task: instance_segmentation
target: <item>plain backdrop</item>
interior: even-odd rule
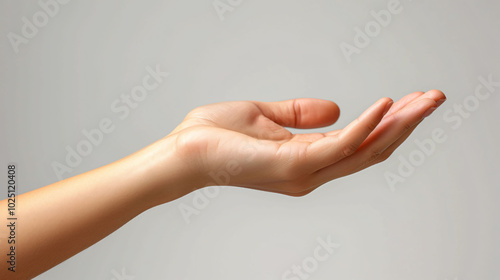
[[[2,171],[10,161],[18,165],[18,195],[57,181],[53,162],[65,163],[68,147],[73,149],[86,138],[81,131],[96,129],[102,119],[109,118],[116,127],[71,171],[63,175],[67,178],[117,160],[165,136],[178,125],[190,110],[203,104],[239,100],[275,101],[301,97],[323,98],[335,101],[341,107],[341,117],[335,126],[310,131],[326,131],[343,127],[379,98],[387,96],[396,100],[409,93],[437,88],[447,95],[448,101],[419,127],[406,142],[385,162],[356,174],[330,182],[305,197],[297,198],[232,187],[211,190],[210,195],[195,193],[145,212],[100,242],[35,279],[200,279],[279,280],[293,266],[311,265],[318,238],[329,238],[340,246],[324,261],[309,269],[308,279],[365,279],[494,280],[500,273],[500,207],[499,172],[500,39],[498,34],[500,5],[497,1],[464,1],[400,0],[398,13],[384,26],[373,24],[373,14],[385,9],[394,0],[360,1],[301,0],[91,1],[69,1],[44,20],[42,3],[49,2],[4,0],[0,2],[0,117],[0,147]],[[112,111],[112,104],[132,91],[148,74],[147,67],[158,68],[170,74],[125,117]],[[426,155],[416,142],[431,138],[437,128],[445,139]],[[27,21],[41,25],[30,39],[22,34]],[[347,44],[358,49],[347,58],[340,47]],[[369,24],[369,42],[362,42],[358,29],[363,31]],[[480,84],[481,77],[495,81],[489,90]],[[401,176],[392,189],[387,174]],[[20,43],[12,44],[12,33],[25,39]],[[2,182],[1,199],[7,196],[6,184]],[[190,216],[183,215],[181,209],[194,209]],[[473,97],[479,86],[483,99]],[[411,168],[401,169],[404,162],[410,162]],[[456,112],[461,105],[465,113]]]

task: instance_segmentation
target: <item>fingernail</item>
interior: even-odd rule
[[[446,98],[442,98],[444,99],[441,99],[436,102],[437,104],[437,106],[439,106],[445,102],[446,100]]]
[[[433,111],[437,109],[437,107],[432,107],[428,109],[422,116],[422,118],[425,118],[432,114]]]
[[[386,104],[383,114],[384,115],[387,113],[393,104],[395,102],[391,101],[390,102]]]

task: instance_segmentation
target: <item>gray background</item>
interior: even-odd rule
[[[312,273],[309,279],[497,279],[500,269],[500,192],[498,188],[499,122],[500,86],[454,129],[444,114],[472,97],[481,75],[500,82],[500,40],[498,34],[500,5],[498,1],[462,1],[400,0],[402,10],[348,63],[339,46],[343,41],[352,45],[356,27],[362,28],[373,19],[369,11],[387,9],[387,1],[332,1],[324,0],[234,1],[232,10],[219,17],[211,1],[69,1],[16,53],[7,36],[11,32],[21,35],[24,16],[30,20],[41,8],[37,1],[0,1],[0,63],[1,165],[16,161],[19,171],[19,193],[27,192],[59,180],[50,165],[55,161],[63,163],[67,145],[74,148],[84,137],[81,130],[96,128],[102,118],[111,118],[116,127],[67,177],[110,163],[147,145],[169,133],[192,108],[208,103],[248,99],[270,101],[307,97],[330,99],[338,103],[342,111],[338,124],[320,131],[343,127],[377,99],[387,96],[397,99],[416,90],[442,89],[449,100],[419,127],[404,145],[386,162],[355,175],[333,181],[305,197],[295,198],[238,188],[224,188],[187,222],[179,210],[181,205],[194,207],[195,193],[145,212],[102,241],[38,277],[37,279],[120,279],[122,272],[137,279],[281,279],[284,272],[312,255],[318,239],[329,236],[341,246]],[[112,102],[138,85],[147,74],[146,67],[156,65],[171,75],[123,120],[109,109]],[[387,172],[397,173],[402,158],[407,158],[419,148],[413,141],[429,138],[435,128],[444,130],[447,136],[414,172],[392,190],[383,175]]]

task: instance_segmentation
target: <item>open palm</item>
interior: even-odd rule
[[[305,98],[276,102],[241,101],[217,103],[199,107],[190,112],[185,119],[168,137],[174,137],[177,146],[191,166],[207,182],[203,185],[230,185],[246,187],[297,196],[305,195],[326,182],[356,172],[387,159],[392,153],[411,133],[424,117],[431,112],[445,100],[444,94],[436,89],[426,92],[415,92],[406,96],[394,104],[390,98],[384,98],[378,101],[345,128],[324,133],[293,134],[284,127],[303,128],[315,128],[328,126],[336,122],[339,116],[338,106],[333,102],[319,99]]]

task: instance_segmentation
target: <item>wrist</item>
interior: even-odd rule
[[[203,187],[203,181],[194,164],[176,144],[175,136],[167,136],[129,156],[128,160],[139,169],[136,177],[138,185],[144,187],[145,199],[148,203],[147,207],[150,208],[179,198],[199,188]]]

